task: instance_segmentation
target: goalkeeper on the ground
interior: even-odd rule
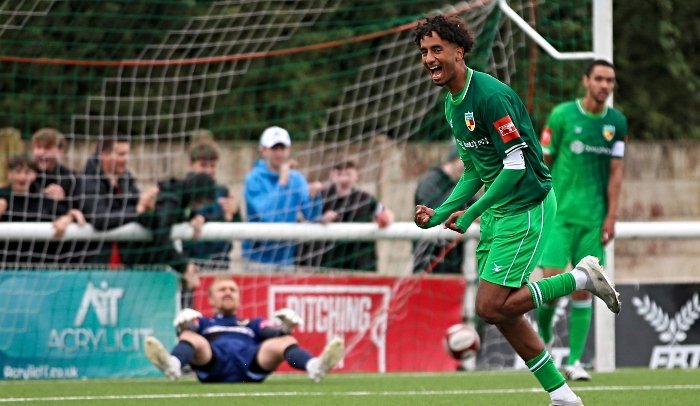
[[[292,309],[283,309],[277,312],[273,321],[262,318],[238,319],[236,312],[240,305],[239,286],[229,277],[218,277],[209,286],[209,300],[216,313],[213,318],[205,318],[196,310],[184,309],[177,316],[174,323],[178,330],[179,341],[170,354],[155,337],[148,337],[145,342],[145,353],[149,360],[171,380],[177,380],[181,375],[181,368],[189,364],[201,382],[261,382],[285,360],[291,367],[307,371],[310,379],[318,383],[343,357],[344,342],[337,338],[330,341],[318,357],[313,357],[309,352],[298,345],[297,341],[291,334],[296,326],[303,321]]]

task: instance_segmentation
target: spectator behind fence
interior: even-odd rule
[[[257,161],[251,172],[246,176],[244,191],[248,221],[253,222],[274,222],[295,223],[300,212],[307,220],[314,221],[320,219],[322,206],[321,190],[323,186],[318,182],[308,183],[302,174],[294,169],[298,163],[290,158],[291,140],[288,131],[279,127],[270,127],[263,132],[260,142],[260,151],[263,159]],[[243,241],[243,258],[248,260],[246,266],[252,270],[275,270],[280,267],[287,267],[293,265],[296,246],[294,241]],[[258,266],[262,264],[269,266]]]
[[[228,269],[229,263],[229,256],[232,246],[231,241],[186,241],[184,245],[184,250],[189,257],[201,265],[215,268]],[[238,203],[227,187],[216,183],[214,200],[197,208],[196,212],[204,217],[207,222],[242,222]],[[187,176],[188,180],[200,174],[206,174],[216,181],[216,173],[219,156],[219,150],[213,142],[200,142],[190,150],[190,160],[189,167],[191,172]]]
[[[323,202],[323,208],[322,223],[339,222],[376,222],[381,229],[392,223],[394,219],[394,213],[386,208],[372,195],[355,187],[359,179],[357,164],[353,160],[348,160],[337,163],[330,172],[331,186],[322,190]],[[300,252],[298,256],[298,264],[302,266],[337,268],[360,271],[376,271],[377,265],[377,259],[374,242],[343,242],[311,241],[300,245]]]
[[[42,192],[48,197],[56,201],[58,206],[63,205],[61,209],[55,208],[56,210],[65,211],[73,208],[81,209],[82,197],[82,191],[80,183],[80,177],[71,169],[61,163],[65,154],[66,140],[62,133],[52,128],[44,128],[35,132],[31,140],[32,154],[34,163],[37,169],[36,179],[32,184],[31,190],[35,193]]]
[[[169,238],[171,225],[176,221],[167,216],[178,216],[182,213],[174,208],[180,204],[172,201],[173,197],[169,190],[162,194],[162,210],[156,211],[159,194],[159,187],[150,187],[140,192],[136,185],[136,181],[127,168],[130,155],[130,140],[123,136],[106,136],[99,141],[94,155],[87,160],[83,173],[85,196],[85,211],[87,220],[98,230],[109,230],[135,221],[153,232],[153,239],[152,243],[134,242],[119,243],[99,241],[92,244],[91,251],[94,255],[91,262],[106,263],[113,267],[125,265],[171,265],[182,274],[188,288],[199,284],[196,266],[181,260],[180,256],[173,253],[174,248]]]
[[[430,207],[437,207],[449,197],[464,171],[464,165],[459,154],[456,143],[451,142],[446,159],[441,165],[431,168],[423,174],[418,183],[414,198],[414,204]],[[451,241],[425,241],[413,242],[414,265],[413,272],[418,273],[425,271],[447,248]],[[432,268],[432,273],[438,273],[461,274],[464,257],[462,245],[457,245],[444,255],[443,259]],[[473,198],[461,209],[465,209],[477,199]]]
[[[0,222],[43,222],[52,221],[54,229],[54,238],[59,238],[63,236],[68,225],[74,222],[80,225],[85,224],[85,219],[82,213],[76,209],[72,209],[56,212],[57,203],[42,193],[30,193],[31,183],[36,179],[37,169],[27,154],[20,154],[12,157],[9,161],[7,167],[9,186],[0,189]],[[21,265],[29,262],[46,263],[55,262],[58,247],[56,242],[30,239],[31,240],[0,240],[0,262],[4,267]]]
[[[155,206],[155,211],[147,224],[153,235],[153,249],[148,252],[140,251],[141,263],[161,263],[169,265],[182,274],[186,281],[181,292],[182,307],[193,307],[193,288],[199,284],[197,273],[199,269],[190,259],[187,253],[178,251],[170,237],[172,226],[182,222],[189,222],[194,229],[194,240],[199,239],[206,218],[197,212],[201,208],[214,202],[216,190],[216,183],[208,174],[198,173],[187,177],[182,180],[172,178],[158,183],[159,189]]]
[[[8,185],[7,172],[6,168],[11,158],[15,155],[22,153],[24,149],[23,143],[21,137],[21,133],[18,129],[11,127],[0,128],[0,187],[4,187]]]

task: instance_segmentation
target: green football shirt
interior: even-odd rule
[[[487,74],[468,68],[466,84],[463,90],[457,95],[447,94],[445,105],[446,117],[459,148],[460,155],[465,164],[465,168],[475,170],[487,189],[489,188],[503,168],[503,160],[513,152],[521,150],[524,156],[526,173],[511,192],[487,210],[492,216],[501,217],[521,213],[541,202],[548,193],[552,186],[550,173],[543,161],[541,147],[525,107],[515,92],[508,86]]]
[[[602,224],[607,214],[608,204],[607,188],[609,182],[611,158],[623,159],[625,138],[627,131],[627,122],[625,116],[616,109],[608,107],[599,115],[590,114],[583,107],[580,99],[558,105],[553,110],[541,135],[541,141],[543,152],[553,158],[552,171],[553,182],[557,193],[558,209],[557,217],[573,224],[588,225],[592,223]]]

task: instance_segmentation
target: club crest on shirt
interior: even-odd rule
[[[473,112],[466,112],[465,115],[465,123],[467,127],[472,132],[475,128],[475,123],[474,116]]]
[[[613,125],[604,125],[603,128],[603,134],[604,138],[608,141],[612,140],[615,134],[615,126]]]

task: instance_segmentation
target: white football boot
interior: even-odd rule
[[[315,382],[320,382],[325,375],[340,361],[344,354],[344,341],[340,338],[333,338],[326,346],[320,355],[309,360],[307,364],[307,372],[310,379]]]
[[[167,351],[156,337],[148,336],[145,340],[144,350],[146,355],[150,362],[163,372],[166,377],[171,381],[175,381],[179,379],[181,375],[181,368],[180,361],[169,353]]]
[[[618,314],[620,310],[621,303],[619,299],[619,293],[614,289],[615,284],[610,281],[600,265],[598,258],[591,256],[585,256],[574,268],[586,274],[587,278],[584,290],[588,291],[602,300],[612,312]]]
[[[590,375],[583,367],[579,361],[576,361],[574,365],[568,365],[564,367],[564,374],[566,379],[572,381],[589,381],[592,379]]]
[[[562,401],[560,400],[554,401],[549,405],[552,406],[584,406],[579,396],[575,401],[571,402]]]

